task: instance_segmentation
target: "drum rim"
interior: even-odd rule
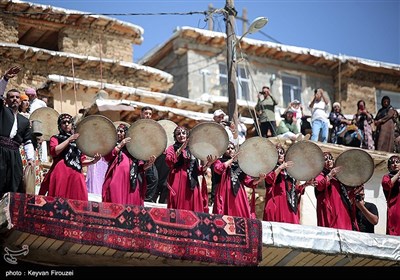
[[[49,141],[52,136],[58,134],[58,127],[57,122],[60,115],[58,111],[53,108],[49,107],[42,107],[35,110],[30,114],[29,119],[31,121],[37,120],[42,122],[42,126],[43,132],[42,136],[45,141]],[[41,119],[37,118],[40,117],[43,110],[43,112],[48,111],[54,118],[49,119],[48,117]],[[54,123],[49,124],[48,121],[54,121]]]
[[[125,136],[127,137],[131,137],[131,141],[125,145],[130,155],[137,159],[142,160],[149,160],[150,156],[154,155],[152,154],[147,157],[142,156],[142,155],[135,150],[133,145],[136,143],[135,140],[136,137],[143,137],[143,135],[136,134],[132,132],[135,129],[140,125],[147,123],[157,127],[157,131],[161,131],[161,135],[160,136],[164,138],[160,141],[165,143],[156,148],[159,148],[157,152],[158,153],[153,154],[157,157],[162,154],[165,150],[167,145],[167,137],[164,127],[156,121],[152,119],[140,119],[132,123],[128,129]],[[157,137],[153,137],[158,140],[161,138]],[[133,133],[132,137],[129,135]],[[143,148],[142,146],[141,149]]]
[[[271,166],[267,166],[265,167],[269,167],[265,170],[260,171],[267,174],[272,171],[275,167],[279,157],[276,148],[275,144],[270,140],[264,137],[259,136],[255,136],[245,140],[241,146],[239,148],[238,162],[239,166],[246,174],[254,177],[258,177],[260,172],[253,172],[251,171],[255,169],[254,168],[249,171],[251,172],[248,172],[247,168],[248,167],[243,165],[243,160],[240,159],[243,158],[243,150],[248,146],[246,145],[251,145],[253,141],[265,141],[270,148],[274,151],[273,155],[275,159],[275,162],[272,158],[271,162]],[[258,152],[257,155],[261,155]]]
[[[103,156],[111,152],[115,146],[118,138],[117,135],[114,123],[108,118],[106,116],[100,115],[90,115],[85,117],[79,121],[76,128],[75,133],[79,133],[79,131],[83,125],[92,119],[103,119],[103,123],[107,124],[109,127],[111,133],[111,128],[113,129],[114,133],[111,134],[111,137],[114,136],[114,144],[112,145],[110,144],[105,150],[109,152],[105,152],[101,155]],[[82,141],[79,140],[81,136],[81,135],[77,138],[76,143],[78,147],[82,152],[82,153],[91,157],[93,157],[95,153],[100,152],[98,151],[88,151],[88,148],[84,147],[81,146],[83,145],[79,143]],[[110,136],[110,133],[106,135]],[[93,140],[93,138],[90,139]]]
[[[325,161],[322,149],[315,143],[313,141],[309,140],[303,140],[305,141],[300,141],[293,144],[288,148],[285,154],[285,161],[293,161],[294,163],[294,160],[290,158],[291,154],[291,151],[301,145],[309,145],[317,149],[315,150],[320,152],[317,153],[320,155],[320,168],[316,169],[318,172],[316,171],[312,174],[311,174],[306,177],[297,177],[293,170],[296,168],[296,164],[292,167],[287,169],[288,174],[292,177],[296,179],[296,180],[305,181],[315,178],[323,169],[325,164]]]
[[[167,147],[171,145],[175,142],[174,138],[173,133],[176,127],[178,127],[178,124],[170,120],[166,119],[164,119],[156,121],[161,124],[161,125],[164,129],[166,133],[167,137]],[[174,129],[169,137],[168,133],[171,131],[167,131],[163,125],[160,123],[173,124]],[[169,141],[170,140],[172,141]]]
[[[189,140],[188,145],[189,149],[194,156],[199,159],[205,161],[208,155],[204,155],[195,149],[193,147],[193,140],[194,134],[196,136],[197,131],[201,129],[204,126],[209,126],[214,127],[217,131],[221,132],[221,136],[223,137],[222,141],[219,143],[224,143],[217,149],[218,153],[219,154],[214,156],[220,157],[225,153],[229,144],[229,138],[228,134],[225,129],[221,124],[211,121],[207,121],[209,122],[203,122],[198,124],[191,129],[189,135]],[[215,138],[215,134],[213,134],[214,136]]]
[[[347,150],[343,152],[336,158],[335,162],[335,166],[343,166],[343,165],[338,165],[338,160],[340,164],[340,160],[345,156],[350,153],[360,153],[366,155],[367,162],[365,164],[365,168],[367,168],[367,164],[369,163],[371,168],[371,171],[367,178],[362,181],[360,181],[361,183],[354,184],[352,183],[348,184],[347,182],[344,182],[343,177],[345,173],[341,172],[339,172],[336,176],[337,180],[343,184],[349,187],[357,187],[364,184],[369,181],[372,177],[374,173],[375,166],[374,161],[372,157],[369,153],[362,149],[353,148]],[[345,172],[346,170],[345,166],[344,164]],[[361,176],[358,177],[361,178]]]

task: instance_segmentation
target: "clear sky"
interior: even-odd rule
[[[279,0],[264,0],[246,1],[234,0],[234,5],[240,17],[243,9],[247,9],[248,18],[250,22],[255,18],[261,16],[267,17],[270,21],[260,32],[247,35],[248,38],[281,43],[287,45],[309,48],[324,51],[337,55],[341,54],[391,63],[400,64],[400,0],[334,0],[301,0],[297,1]],[[37,0],[28,2],[87,12],[103,14],[124,14],[108,16],[140,26],[144,29],[144,40],[142,44],[134,46],[134,63],[151,49],[164,42],[172,35],[177,26],[186,26],[207,29],[207,23],[203,14],[182,15],[125,15],[132,14],[153,13],[157,14],[166,13],[178,13],[201,12],[206,11],[209,4],[218,9],[224,8],[226,1],[204,0],[176,0],[172,1],[162,0],[158,1],[148,0],[112,0],[107,1],[101,0],[88,1],[66,0],[51,1],[43,0]],[[215,31],[225,32],[224,18],[220,15],[213,17]],[[238,35],[242,35],[242,22],[237,20],[235,29]]]

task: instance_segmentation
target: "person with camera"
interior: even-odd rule
[[[225,120],[227,116],[223,110],[222,109],[218,109],[214,111],[213,116],[213,120],[217,123],[223,126],[228,135],[229,141],[233,142],[236,147],[239,145],[238,132],[233,121],[230,122]]]
[[[355,196],[355,204],[357,207],[356,212],[356,216],[359,229],[360,232],[375,233],[374,229],[375,225],[377,225],[379,221],[379,216],[377,206],[373,203],[367,202],[364,200],[365,196],[364,185],[358,191]]]
[[[314,90],[314,97],[309,105],[312,113],[312,130],[311,141],[320,141],[326,144],[328,139],[329,133],[329,126],[330,124],[328,110],[329,105],[329,101],[323,89],[319,88]]]
[[[262,137],[271,137],[276,136],[276,129],[275,106],[278,104],[271,93],[269,87],[263,86],[262,90],[259,94],[257,103],[255,109],[259,118],[260,126],[260,132]]]
[[[355,115],[353,116],[353,120],[355,124],[360,132],[362,136],[361,139],[361,143],[360,147],[364,149],[375,150],[375,144],[373,139],[374,123],[374,118],[372,114],[367,110],[366,105],[364,100],[359,100],[357,103],[357,111]]]

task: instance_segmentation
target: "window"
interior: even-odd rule
[[[227,69],[227,65],[222,63],[220,63],[219,66],[219,76],[220,94],[222,96],[228,96],[228,80]]]
[[[376,104],[377,108],[376,109],[376,113],[381,107],[381,100],[383,96],[388,96],[390,99],[390,103],[395,109],[399,109],[400,107],[400,92],[396,92],[381,90],[377,90],[376,93]]]
[[[237,93],[237,99],[251,100],[250,99],[250,92],[249,88],[250,82],[247,71],[246,70],[244,66],[239,66],[238,64],[237,75],[237,85],[236,89]],[[223,63],[219,63],[219,76],[220,90],[221,96],[228,96],[228,80],[227,65]]]
[[[240,66],[239,64],[237,71],[238,71],[237,84],[237,97],[238,99],[249,100],[250,95],[249,94],[249,86],[250,82],[247,74],[248,74],[244,66]]]
[[[298,76],[285,75],[287,74],[283,75],[282,74],[283,94],[283,107],[288,107],[289,103],[296,99],[302,102],[301,95],[301,78]]]

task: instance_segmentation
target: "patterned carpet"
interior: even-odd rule
[[[255,266],[261,261],[262,253],[262,227],[260,221],[250,219],[181,210],[141,207],[137,206],[62,199],[44,196],[15,193],[9,193],[11,221],[15,229],[25,232],[52,238],[81,244],[103,246],[123,251],[144,252],[163,257],[186,260],[209,262],[226,265],[249,266]]]

